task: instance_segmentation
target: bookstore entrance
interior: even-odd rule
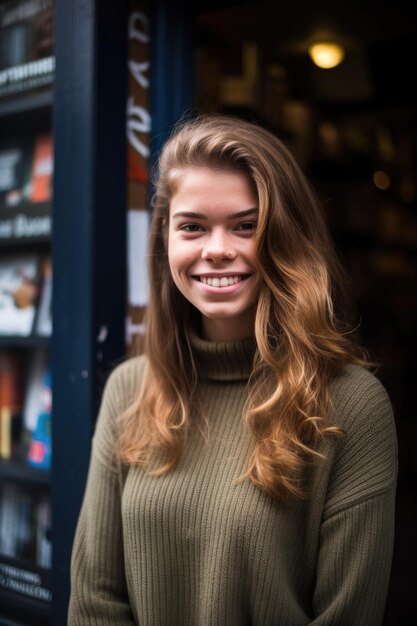
[[[413,485],[417,469],[410,443],[415,440],[416,422],[411,376],[416,341],[417,295],[414,287],[417,270],[416,152],[416,111],[409,66],[415,46],[416,26],[402,2],[374,5],[368,1],[357,5],[320,1],[312,3],[297,0],[290,3],[267,1],[239,4],[200,12],[195,19],[195,82],[194,105],[196,110],[230,113],[265,125],[290,146],[318,191],[340,255],[351,279],[357,308],[357,323],[361,340],[379,366],[378,373],[392,400],[398,432],[400,465],[397,504],[397,529],[391,583],[384,624],[407,622],[414,611],[411,605],[412,591],[409,585],[411,565],[406,567],[411,545],[416,546],[414,534],[407,520],[417,511]]]
[[[127,355],[131,335],[142,335],[147,298],[144,261],[148,230],[147,166],[153,164],[162,142],[178,119],[192,111],[229,113],[264,125],[288,144],[317,190],[356,298],[358,331],[391,398],[398,432],[399,462],[396,531],[393,565],[384,626],[413,622],[416,497],[415,493],[417,420],[412,379],[417,311],[416,104],[410,68],[415,46],[417,25],[403,0],[375,4],[368,0],[357,3],[222,0],[134,0],[117,4],[109,0],[0,0],[0,626],[61,626],[66,623],[72,543],[87,472],[93,429],[104,383],[113,366]],[[131,244],[143,246],[139,255]]]

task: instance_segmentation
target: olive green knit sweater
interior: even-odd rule
[[[126,626],[300,626],[309,624],[335,626],[374,626],[382,623],[392,558],[397,467],[397,445],[393,415],[386,391],[375,376],[359,366],[349,366],[333,384],[334,421],[348,432],[344,439],[327,438],[323,450],[328,459],[307,470],[312,497],[306,502],[274,500],[248,481],[235,482],[245,469],[254,443],[243,424],[242,411],[253,352],[253,341],[216,344],[194,339],[200,377],[199,390],[211,426],[208,443],[196,431],[176,469],[160,477],[149,477],[140,469],[121,472],[113,452],[117,417],[136,394],[145,363],[145,357],[133,358],[115,368],[107,383],[94,436],[87,487],[75,537],[72,560],[72,583],[68,625]]]

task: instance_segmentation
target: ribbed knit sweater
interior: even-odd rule
[[[211,427],[208,442],[197,431],[191,436],[178,466],[161,477],[151,477],[139,468],[122,469],[113,453],[118,417],[136,395],[147,360],[143,356],[130,359],[115,368],[106,385],[95,430],[88,479],[73,546],[68,625],[165,626],[376,626],[382,623],[392,560],[397,466],[397,444],[394,418],[386,391],[374,374],[359,366],[349,365],[332,384],[333,422],[347,430],[346,438],[326,438],[321,449],[327,458],[306,470],[311,495],[307,501],[291,500],[288,504],[273,498],[247,480],[236,482],[246,469],[254,442],[241,417],[254,349],[252,340],[214,344],[194,337],[193,346],[198,363],[200,395]]]

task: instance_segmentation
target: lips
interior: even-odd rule
[[[242,281],[247,277],[243,275],[230,275],[226,276],[200,276],[196,278],[205,284],[210,286],[217,287],[227,287]]]

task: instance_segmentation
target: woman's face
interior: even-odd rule
[[[255,332],[253,328],[259,281],[256,259],[254,235],[257,226],[258,200],[245,175],[237,171],[212,169],[204,167],[188,167],[181,172],[176,190],[171,199],[168,236],[168,258],[173,280],[184,297],[200,311],[202,318],[202,328],[204,337],[212,341],[224,341],[248,337]]]

